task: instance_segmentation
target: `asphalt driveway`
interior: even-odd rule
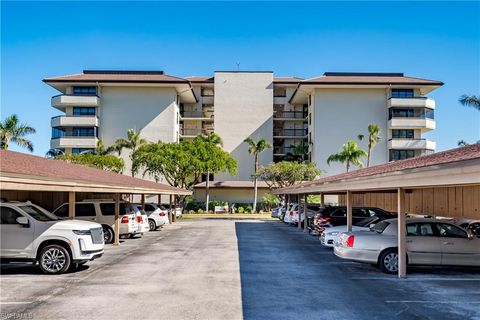
[[[127,240],[119,247],[108,246],[104,256],[78,271],[58,276],[43,275],[35,267],[28,265],[1,265],[1,319],[115,319],[428,319],[480,319],[480,270],[463,268],[447,269],[418,268],[409,270],[409,278],[402,280],[379,272],[373,267],[337,259],[330,250],[320,246],[318,240],[280,222],[249,219],[206,219],[183,221],[159,231],[146,234],[143,238]]]

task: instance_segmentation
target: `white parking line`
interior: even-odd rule
[[[480,278],[429,278],[415,277],[400,279],[396,277],[387,278],[373,277],[355,277],[349,279],[354,280],[379,280],[400,281],[479,281],[480,283]]]

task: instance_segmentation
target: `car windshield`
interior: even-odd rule
[[[56,221],[61,220],[61,219],[42,208],[30,205],[26,205],[22,206],[19,206],[22,210],[28,214],[33,218],[36,220],[41,221]]]
[[[387,227],[390,223],[386,221],[382,221],[376,224],[369,230],[374,231],[378,233],[383,233],[383,232]]]
[[[367,227],[374,223],[379,219],[375,217],[370,217],[361,220],[356,223],[353,224],[356,226],[363,227]]]

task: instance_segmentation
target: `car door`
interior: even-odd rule
[[[442,257],[442,264],[447,265],[480,266],[480,239],[475,237],[469,238],[467,232],[461,228],[455,225],[447,223],[435,223],[436,229],[439,239],[441,239]]]
[[[352,211],[352,223],[355,224],[364,219],[370,216],[365,209],[361,208],[353,208]]]
[[[76,203],[75,206],[75,219],[77,219],[89,221],[97,221],[97,217],[95,207],[93,203]]]
[[[1,257],[17,257],[26,258],[31,255],[32,245],[34,237],[34,224],[31,218],[24,215],[14,208],[6,206],[0,206],[1,221],[0,225],[1,241]],[[15,220],[19,217],[27,217],[29,221],[29,225],[27,226],[21,225]]]
[[[441,264],[442,258],[441,239],[437,238],[432,224],[427,222],[417,222],[415,223],[408,223],[406,226],[406,245],[409,264],[439,265]]]

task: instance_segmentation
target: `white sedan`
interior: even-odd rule
[[[334,247],[335,241],[339,235],[343,232],[347,232],[348,230],[346,225],[341,225],[343,226],[327,227],[321,232],[319,239],[322,245],[330,247]],[[371,217],[362,220],[358,222],[354,225],[352,225],[352,231],[368,230],[381,219],[377,217]]]

